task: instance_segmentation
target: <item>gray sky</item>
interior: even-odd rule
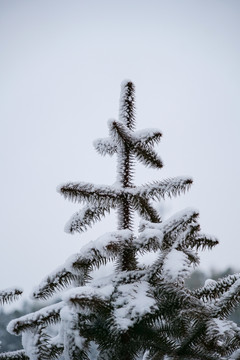
[[[219,237],[220,245],[210,252],[204,252],[201,256],[201,265],[203,269],[233,267],[240,269],[239,261],[240,241],[238,232],[240,194],[239,146],[240,34],[240,2],[231,0],[165,0],[78,1],[46,0],[37,1],[11,0],[0,0],[0,111],[1,125],[0,140],[1,188],[0,217],[1,221],[0,288],[16,285],[24,287],[28,293],[45,276],[88,241],[114,229],[114,221],[107,218],[85,234],[72,236],[64,233],[63,229],[70,216],[80,208],[78,204],[69,203],[56,193],[56,185],[66,181],[88,181],[101,184],[112,184],[115,180],[116,159],[101,157],[94,151],[92,143],[95,138],[107,136],[107,120],[118,116],[118,107],[120,84],[125,78],[130,79],[136,84],[137,117],[138,129],[150,127],[159,128],[164,134],[158,150],[165,164],[164,170],[156,171],[137,166],[136,183],[140,184],[150,180],[183,175],[193,176],[194,184],[188,194],[164,203],[166,217],[187,206],[199,209],[202,230]]]

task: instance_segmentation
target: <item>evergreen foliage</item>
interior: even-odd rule
[[[161,139],[161,133],[155,129],[135,131],[135,89],[132,81],[127,81],[122,84],[119,119],[108,121],[109,138],[96,140],[93,145],[101,155],[117,155],[117,182],[113,185],[98,185],[81,182],[66,183],[58,187],[59,193],[69,200],[85,204],[83,209],[73,215],[66,227],[66,231],[73,233],[84,231],[95,222],[100,220],[112,209],[117,210],[118,222],[118,230],[102,236],[86,245],[43,281],[33,294],[36,299],[45,299],[66,287],[60,303],[49,306],[10,322],[7,329],[14,334],[23,334],[24,350],[16,354],[2,355],[2,359],[14,359],[27,358],[34,360],[60,358],[62,355],[65,360],[140,360],[240,359],[238,352],[240,345],[240,330],[235,323],[227,319],[229,314],[240,301],[240,275],[236,274],[217,281],[208,281],[201,289],[191,290],[185,286],[185,281],[193,267],[199,264],[198,250],[213,248],[218,242],[214,237],[201,233],[198,221],[198,211],[191,209],[183,210],[164,222],[152,202],[179,195],[188,190],[192,183],[192,179],[187,177],[178,177],[139,186],[133,184],[134,162],[139,161],[145,166],[160,169],[163,162],[153,148]],[[96,278],[92,277],[92,271],[108,263],[114,264],[108,275]],[[143,265],[140,259],[144,253],[156,253],[151,265]],[[133,218],[135,210],[140,215],[139,233],[135,235]],[[57,336],[51,337],[47,327],[55,322],[59,324]]]
[[[19,288],[7,288],[9,289],[0,290],[0,305],[3,305],[12,301],[14,301],[18,299],[21,295],[23,291]]]

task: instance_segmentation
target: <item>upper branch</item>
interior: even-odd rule
[[[131,130],[133,130],[135,126],[135,88],[134,84],[130,81],[124,81],[122,84],[121,89],[120,102],[119,119]]]
[[[90,183],[80,182],[71,182],[66,184],[58,186],[58,192],[71,201],[86,202],[90,203],[94,205],[98,204],[98,205],[114,207],[117,205],[117,199],[121,193],[121,190],[110,186],[96,185]]]
[[[110,134],[119,146],[124,146],[132,152],[136,157],[140,161],[146,166],[150,166],[156,168],[161,168],[163,165],[162,161],[155,151],[152,148],[150,139],[148,145],[140,139],[134,136],[128,128],[123,124],[114,120],[110,120],[108,124],[109,124]],[[155,136],[159,137],[159,134]],[[152,139],[153,141],[153,136]]]
[[[151,184],[148,184],[144,186],[137,187],[134,189],[134,193],[143,197],[154,199],[154,198],[158,200],[165,197],[166,195],[169,197],[178,195],[182,192],[184,192],[189,189],[189,188],[192,183],[193,182],[191,178],[185,177],[175,177],[177,178],[168,179],[161,181],[157,181]]]

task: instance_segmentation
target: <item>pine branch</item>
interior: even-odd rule
[[[181,249],[182,252],[185,253],[190,263],[189,265],[191,265],[195,266],[199,265],[200,261],[200,259],[197,253],[191,249],[189,248],[181,248],[180,246],[179,250]],[[177,249],[178,251],[178,248]]]
[[[157,212],[150,204],[148,200],[143,196],[139,195],[138,191],[132,188],[126,188],[122,189],[109,186],[96,186],[92,184],[82,183],[68,183],[62,186],[59,191],[67,198],[73,201],[79,201],[77,202],[85,201],[91,204],[86,206],[79,212],[75,213],[66,225],[65,231],[72,233],[76,231],[80,232],[85,230],[87,226],[91,226],[96,221],[100,220],[105,214],[110,212],[110,208],[114,208],[118,207],[123,213],[125,218],[127,210],[122,208],[126,202],[127,208],[130,210],[130,205],[140,213],[140,215],[149,220],[156,222],[161,221]],[[132,216],[130,211],[129,213],[129,218]],[[127,223],[130,223],[128,218]]]
[[[110,133],[114,140],[120,147],[124,146],[130,150],[136,157],[140,161],[146,166],[150,166],[154,168],[161,168],[163,165],[161,160],[155,151],[151,147],[146,145],[140,141],[136,140],[135,138],[124,124],[121,123],[114,120],[108,122]]]
[[[191,330],[190,334],[182,341],[176,353],[176,355],[180,356],[180,359],[190,352],[191,354],[191,349],[197,342],[202,340],[202,335],[205,333],[206,329],[206,319],[204,318],[205,319],[195,321],[195,323]],[[196,352],[196,349],[194,349],[193,354],[198,354],[199,352],[200,351]],[[202,348],[198,350],[202,351]],[[215,356],[214,359],[216,359]]]
[[[65,288],[69,286],[72,282],[73,281],[77,279],[77,276],[64,267],[60,268],[59,268],[42,281],[38,288],[35,289],[32,295],[33,298],[40,299],[46,299],[52,296],[55,292]]]
[[[149,229],[145,228],[140,234],[138,238],[134,241],[134,245],[140,252],[143,251],[143,252],[148,251],[155,251],[160,250],[163,237],[163,234],[161,230],[157,229]]]
[[[160,278],[162,280],[164,279],[164,275],[168,275],[166,274],[169,264],[174,260],[172,259],[171,258],[171,252],[174,252],[174,258],[177,250],[176,250],[174,244],[172,247],[161,251],[158,258],[154,262],[153,264],[148,267],[147,272],[146,278],[151,282],[149,283],[154,283],[156,280],[156,278]],[[181,270],[186,273],[186,277],[188,275],[187,268],[188,268],[190,264],[186,264],[188,265],[182,265]],[[176,277],[171,279],[170,274],[167,278],[169,282],[175,282],[177,281]],[[164,265],[168,267],[164,268]],[[186,257],[184,260],[186,261]],[[168,273],[171,274],[171,272]],[[178,270],[179,272],[179,267]]]
[[[215,316],[220,318],[221,319],[225,318],[230,315],[234,308],[236,308],[240,301],[240,279],[237,279],[236,281],[230,288],[227,292],[223,294],[221,298],[216,301],[215,305],[216,309],[215,312]]]
[[[70,345],[68,349],[67,359],[71,359],[76,360],[80,359],[81,360],[91,360],[92,358],[88,356],[88,353],[86,349],[81,349],[77,346],[75,344],[74,337],[73,340],[74,347],[70,349]],[[64,358],[65,360],[65,357]]]
[[[188,353],[197,354],[201,354],[201,359],[206,358],[206,354],[217,360],[218,358],[224,359],[235,350],[240,347],[239,329],[236,324],[231,321],[224,320],[220,320],[216,318],[209,317],[209,319],[203,319],[195,321],[188,337],[185,339],[176,354],[181,354],[186,356]]]
[[[113,304],[113,330],[127,331],[128,329],[133,328],[134,324],[140,321],[147,314],[155,312],[157,308],[155,299],[154,299],[151,287],[148,282],[143,279],[139,279],[141,280],[133,281],[130,283],[121,283],[115,286],[114,293],[112,294]]]
[[[8,289],[1,290],[0,293],[0,305],[2,305],[8,303],[9,303],[18,299],[23,292],[23,290],[19,288],[6,288]]]
[[[158,200],[164,199],[166,195],[167,196],[170,197],[180,195],[181,192],[184,192],[188,190],[193,181],[189,178],[183,177],[177,177],[175,178],[167,179],[163,181],[154,182],[154,183],[141,186],[134,189],[135,195],[139,195],[145,198],[149,198],[153,199]]]
[[[83,287],[79,287],[74,289],[74,291],[71,291],[64,296],[64,300],[74,306],[83,309],[88,309],[95,312],[100,312],[110,307],[109,301],[110,293],[108,296],[100,289],[95,288],[91,286],[85,286]],[[113,288],[112,286],[112,290],[113,292]]]
[[[174,315],[175,313],[182,318],[187,317],[188,321],[190,319],[199,321],[204,319],[208,320],[212,313],[210,308],[206,307],[200,300],[196,298],[184,287],[176,283],[166,282],[164,279],[158,282],[158,286],[155,287],[155,298],[158,302],[158,310],[159,315],[165,314],[171,317],[171,321],[174,321]],[[178,312],[181,311],[181,314]]]
[[[95,222],[100,221],[102,217],[103,217],[107,214],[105,213],[110,213],[110,207],[97,206],[91,205],[86,205],[85,207],[78,212],[77,212],[73,215],[65,226],[65,232],[70,233],[79,232],[79,233],[87,230],[88,225],[90,228]]]
[[[80,254],[77,254],[71,263],[71,268],[75,271],[82,271],[86,273],[101,265],[105,264],[109,261],[114,260],[117,256],[125,247],[129,247],[131,242],[132,234],[131,230],[126,229],[125,229],[114,232],[106,233],[106,234],[91,242],[82,248]]]
[[[158,271],[162,278],[169,282],[176,283],[182,283],[185,278],[188,277],[191,269],[191,262],[196,263],[199,259],[194,257],[194,255],[188,251],[181,251],[174,248],[174,247],[162,258],[160,262],[161,266]]]
[[[184,230],[184,233],[175,237],[171,241],[166,247],[166,235],[161,237],[157,244],[154,242],[153,244],[160,249],[159,256],[152,265],[150,265],[147,271],[148,277],[150,281],[156,280],[156,275],[162,279],[166,278],[170,282],[180,282],[189,275],[190,271],[192,265],[198,265],[200,261],[198,254],[190,248],[186,246],[185,242],[188,232]]]
[[[31,313],[30,313],[19,318],[15,319],[11,321],[10,322],[7,327],[8,332],[14,335],[18,335],[22,332],[26,331],[31,330],[38,327],[39,326],[52,324],[56,323],[60,321],[60,313],[61,309],[65,306],[64,302],[59,302],[59,303],[48,306],[41,309],[35,312]]]
[[[91,340],[86,338],[82,335],[81,318],[84,317],[85,312],[83,309],[80,313],[76,312],[76,309],[73,309],[71,303],[71,309],[67,306],[65,311],[62,313],[63,325],[64,340],[63,359],[72,359],[90,360],[88,356],[88,350],[89,344]],[[89,310],[88,314],[85,318],[85,326],[87,321],[90,326],[89,315]]]
[[[113,140],[109,137],[108,138],[104,138],[96,139],[93,144],[95,148],[98,153],[104,156],[107,154],[111,156],[117,152],[117,146]]]
[[[148,146],[152,147],[155,143],[156,144],[161,140],[162,134],[158,129],[148,129],[144,130],[134,131],[134,136],[137,143],[142,144],[146,145],[144,146]]]
[[[117,204],[117,197],[122,193],[120,189],[115,188],[111,186],[96,185],[88,183],[82,182],[76,183],[78,182],[70,182],[72,183],[67,183],[58,187],[58,192],[66,198],[72,201],[83,202],[88,202],[96,206],[96,202],[99,206],[106,207],[115,207]]]
[[[162,231],[162,225],[161,221],[157,222],[147,221],[149,220],[144,219],[140,219],[139,226],[138,230],[139,230],[140,233],[146,230],[155,230],[159,231],[158,230]]]
[[[222,279],[220,279],[217,281],[212,280],[211,282],[208,281],[205,286],[202,287],[198,289],[192,291],[193,296],[194,296],[205,301],[205,302],[215,300],[213,299],[218,299],[223,294],[227,292],[236,282],[236,281],[240,279],[240,273],[236,274],[227,276]]]
[[[123,284],[128,284],[136,282],[145,281],[147,281],[146,277],[145,279],[147,273],[145,268],[138,268],[137,270],[123,271],[116,274],[115,277],[112,278],[112,282],[113,284],[116,288],[122,285]]]
[[[198,223],[194,221],[191,222],[185,223],[184,223],[176,230],[171,234],[172,236],[172,245],[175,244],[175,248],[181,250],[183,250],[188,249],[192,251],[193,247],[194,249],[195,244],[194,240],[196,236],[200,229],[200,227]],[[164,244],[163,246],[163,247],[167,244]]]
[[[215,245],[219,242],[217,240],[213,240],[213,238],[207,238],[203,233],[199,238],[198,234],[200,227],[194,220],[190,223],[184,224],[176,233],[176,230],[172,237],[174,241],[175,238],[175,243],[172,243],[172,247],[176,249],[185,253],[190,263],[194,265],[198,265],[200,261],[198,254],[194,248],[196,247],[197,249],[201,246],[203,247],[201,248],[210,247]],[[165,240],[167,239],[165,235],[163,242],[162,248],[164,249],[166,246]],[[169,235],[167,237],[168,244],[169,243],[168,239]],[[205,239],[205,244],[204,242]]]
[[[24,350],[18,350],[16,351],[0,353],[0,359],[3,360],[30,360],[28,356],[26,355]]]
[[[141,217],[148,221],[155,223],[160,223],[161,221],[161,219],[157,211],[150,203],[150,201],[145,198],[141,196],[132,196],[131,201],[132,206],[133,204],[134,209],[136,209]]]
[[[103,264],[105,264],[109,261],[114,260],[119,252],[125,247],[129,247],[129,240],[132,236],[131,230],[119,230],[119,231],[108,233],[91,242],[82,248],[80,254],[76,254],[70,257],[63,266],[59,268],[46,278],[34,292],[32,296],[35,298],[41,298],[45,299],[53,295],[54,291],[60,290],[68,286],[75,280],[83,284],[89,279],[89,272]]]
[[[138,323],[134,327],[134,331],[133,335],[134,339],[140,348],[146,353],[146,357],[142,358],[145,360],[153,360],[174,359],[166,356],[174,353],[178,345],[176,337],[173,336],[177,334],[176,333],[172,336],[174,329],[166,324],[165,324],[159,329],[157,325],[159,324],[158,322],[148,325],[144,318]]]
[[[227,355],[239,348],[240,344],[240,329],[234,322],[227,320],[223,320],[216,318],[212,318],[207,321],[206,325],[206,338],[209,339],[210,346],[213,346],[213,344],[222,356]]]
[[[135,141],[133,137],[133,134],[129,128],[121,122],[113,119],[109,119],[108,122],[109,131],[112,141],[117,144],[120,148],[125,146],[126,147],[130,149],[132,149],[134,145]]]
[[[187,237],[185,241],[185,246],[190,246],[188,247],[204,250],[207,248],[207,249],[211,249],[218,244],[219,244],[219,242],[215,237],[201,233],[196,234],[194,233]],[[198,231],[199,229],[199,225],[197,230]]]
[[[225,359],[220,357],[220,355],[216,350],[215,348],[207,348],[204,343],[205,339],[201,339],[201,328],[199,331],[199,335],[198,332],[198,328],[194,336],[197,338],[198,342],[196,345],[195,343],[191,344],[191,342],[185,346],[180,345],[181,347],[174,353],[176,353],[175,357],[172,358],[175,360],[183,360],[187,359],[192,360],[214,360]]]
[[[46,356],[46,360],[51,359],[60,359],[59,356],[62,355],[64,349],[63,345],[59,344],[53,344],[52,345],[51,340],[47,346]]]
[[[187,208],[183,210],[178,212],[159,225],[157,224],[150,224],[153,226],[160,226],[164,234],[165,235],[169,233],[173,233],[174,231],[178,231],[178,229],[182,229],[182,230],[186,229],[189,224],[196,224],[196,219],[198,218],[199,214],[197,210],[191,208]]]
[[[164,277],[164,272],[168,267],[172,267],[171,262],[175,263],[174,268],[179,271],[179,273],[175,271],[176,278],[170,279],[168,280],[171,281],[186,277],[190,271],[190,267],[193,263],[195,265],[199,263],[199,258],[193,249],[196,244],[194,240],[199,230],[199,226],[196,221],[198,214],[195,210],[190,209],[182,211],[168,220],[160,224],[156,224],[145,221],[141,226],[142,235],[143,234],[150,232],[150,241],[152,234],[159,233],[159,237],[158,241],[152,239],[152,246],[155,251],[159,250],[159,257],[148,269],[148,278],[153,280],[157,276]],[[181,269],[180,264],[183,260],[184,264]],[[173,274],[173,272],[169,270],[169,274]],[[147,242],[145,246],[149,246]],[[140,238],[141,240],[141,233]]]
[[[163,163],[161,159],[154,150],[151,149],[151,147],[147,146],[144,147],[141,143],[137,142],[134,145],[133,151],[137,159],[145,165],[153,168],[159,169],[163,167]]]
[[[177,240],[178,244],[183,243],[186,239],[190,231],[191,234],[192,229],[199,230],[198,224],[197,224],[196,220],[198,216],[198,212],[193,209],[186,209],[179,212],[161,224],[161,229],[164,235],[162,243],[162,250],[172,247]],[[179,237],[185,233],[185,237]]]
[[[43,325],[39,325],[37,329],[35,329],[32,331],[24,331],[22,335],[22,342],[27,354],[30,359],[39,360],[46,360],[53,359],[59,356],[60,353],[59,348],[54,345],[52,346],[51,344],[50,337],[45,331],[45,326]]]

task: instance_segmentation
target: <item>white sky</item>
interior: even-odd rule
[[[70,216],[79,209],[79,205],[67,202],[55,190],[57,185],[68,180],[110,184],[115,181],[115,159],[101,157],[94,151],[92,143],[95,138],[107,136],[107,119],[117,117],[120,84],[125,78],[130,79],[136,84],[137,118],[138,129],[149,127],[159,128],[164,134],[158,150],[165,164],[164,170],[156,171],[137,166],[136,184],[156,179],[184,175],[191,175],[195,181],[189,193],[165,203],[166,215],[170,215],[186,206],[199,209],[202,230],[219,238],[221,244],[210,252],[204,252],[201,256],[202,269],[225,269],[228,265],[240,270],[239,259],[240,245],[239,232],[240,194],[239,146],[240,34],[240,2],[231,0],[165,0],[78,1],[46,0],[37,1],[11,0],[0,0],[0,143],[1,185],[0,217],[1,221],[0,288],[16,285],[22,286],[28,292],[47,274],[88,241],[114,229],[114,220],[108,218],[83,235],[69,235],[64,233],[63,228]]]

